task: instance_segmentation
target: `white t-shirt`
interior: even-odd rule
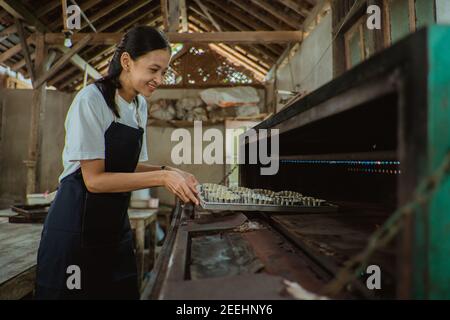
[[[99,159],[105,159],[105,145],[104,136],[105,132],[114,120],[114,114],[107,105],[100,91],[95,84],[90,84],[77,93],[69,109],[65,122],[65,144],[62,156],[64,170],[59,179],[59,183],[64,178],[80,168],[80,160]],[[138,122],[135,102],[129,103],[116,92],[116,103],[119,108],[120,117],[115,121],[138,129]],[[144,129],[143,140],[139,161],[148,161],[146,138],[147,104],[144,97],[138,95],[139,106],[140,126]]]

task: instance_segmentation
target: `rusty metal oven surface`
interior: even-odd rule
[[[292,241],[301,250],[320,265],[329,273],[335,275],[340,268],[353,256],[357,254],[365,247],[370,236],[384,221],[388,215],[378,212],[369,213],[342,212],[317,215],[270,215],[271,225]],[[378,265],[382,271],[382,293],[377,297],[384,298],[395,298],[395,282],[396,266],[395,247],[392,246],[376,251],[367,265]],[[356,284],[356,291],[362,291],[366,298],[378,298],[360,284],[365,282],[367,275],[363,272],[360,277],[360,283]]]
[[[248,274],[255,273],[262,269],[264,266],[256,256],[246,240],[240,233],[218,233],[218,234],[195,236],[191,238],[191,245],[190,278],[193,280],[225,276],[232,276],[242,274]]]
[[[182,220],[176,234],[174,242],[169,255],[161,258],[166,261],[161,269],[163,273],[161,286],[155,292],[147,293],[147,298],[173,299],[293,299],[287,292],[284,280],[294,281],[310,292],[320,293],[321,288],[332,279],[333,275],[325,270],[322,266],[311,259],[301,250],[268,224],[265,218],[247,217],[241,213],[235,212],[222,216],[218,216],[211,213],[196,214],[194,219]],[[343,294],[340,298],[349,296]]]

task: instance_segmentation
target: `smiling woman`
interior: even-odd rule
[[[163,34],[154,28],[144,26],[133,28],[126,33],[117,48],[109,67],[107,76],[81,90],[72,102],[65,123],[66,135],[63,157],[64,170],[60,177],[58,191],[46,218],[38,253],[36,299],[139,299],[137,284],[136,266],[132,243],[132,234],[127,212],[131,191],[157,186],[163,186],[186,202],[198,203],[196,187],[198,183],[193,175],[171,167],[141,164],[137,162],[147,161],[146,133],[147,105],[143,96],[148,97],[162,82],[170,60],[170,46]],[[69,286],[70,269],[80,270],[79,286]]]

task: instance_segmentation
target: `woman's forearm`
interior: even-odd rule
[[[154,171],[161,170],[162,166],[160,165],[153,165],[138,163],[135,172],[150,172]],[[168,166],[164,166],[164,170],[173,171],[179,171],[176,168]]]
[[[153,165],[138,163],[137,168],[136,166],[135,172],[150,172],[154,171],[161,170],[161,166],[159,165]]]
[[[159,186],[163,186],[165,173],[162,169],[157,171],[147,172],[124,173],[106,172],[96,174],[85,181],[87,189],[91,192],[96,193],[104,193],[125,192]]]

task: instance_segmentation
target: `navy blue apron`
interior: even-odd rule
[[[136,263],[133,247],[133,238],[127,211],[130,199],[130,192],[122,193],[91,193],[86,189],[80,168],[61,180],[55,199],[50,208],[44,224],[37,258],[36,299],[139,299]],[[142,145],[144,129],[140,126],[139,115],[137,111],[138,129],[113,121],[105,133],[105,172],[134,172],[137,165]],[[73,278],[68,278],[76,273],[71,265],[80,271],[81,289],[66,285],[68,281],[73,284]]]

